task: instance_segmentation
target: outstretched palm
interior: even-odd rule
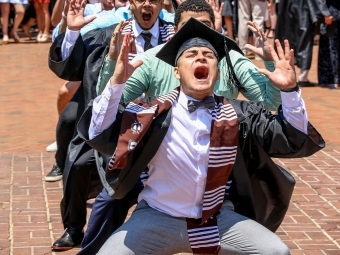
[[[69,29],[74,31],[79,30],[97,17],[94,16],[85,19],[84,17],[84,13],[85,7],[87,3],[87,0],[70,0],[69,9],[67,15],[67,25]]]
[[[269,45],[268,40],[265,34],[261,28],[260,28],[256,22],[248,21],[247,23],[248,27],[254,34],[257,39],[256,42],[257,43],[255,46],[250,44],[245,44],[245,49],[252,51],[258,55],[263,59],[267,61],[273,61],[273,59],[271,53],[269,49]]]
[[[279,41],[280,40],[275,40],[276,47],[278,53],[276,53],[272,45],[268,46],[275,64],[275,69],[273,73],[265,69],[259,69],[259,71],[268,77],[272,83],[276,86],[281,90],[292,88],[296,86],[296,76],[294,62],[294,51],[290,48],[288,40],[284,40],[284,46],[285,50],[284,51]]]
[[[129,62],[129,58],[130,44],[132,43],[133,39],[132,39],[130,34],[129,33],[124,35],[123,42],[121,48],[120,53],[117,60],[116,65],[114,72],[114,73],[111,79],[111,83],[112,85],[124,83],[128,80],[136,68],[140,66],[140,65],[144,63],[140,60],[136,61],[133,65]]]
[[[215,24],[214,22],[215,28],[215,30],[218,32],[222,32],[222,12],[224,5],[223,1],[220,6],[219,1],[220,0],[206,0],[206,1],[211,7],[214,13],[215,19]]]

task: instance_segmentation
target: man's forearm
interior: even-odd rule
[[[125,87],[125,83],[121,84],[117,84],[112,86],[109,81],[106,87],[101,95],[94,99],[93,106],[91,122],[89,129],[89,139],[92,139],[100,134],[104,130],[110,127],[111,124],[115,121],[121,96]]]
[[[100,95],[104,89],[106,85],[109,81],[113,74],[115,68],[116,62],[116,61],[108,59],[109,58],[105,57],[102,67],[99,74],[98,80],[96,86],[96,91],[97,95]]]
[[[74,31],[67,29],[66,30],[64,40],[63,40],[61,48],[62,59],[63,61],[69,57],[78,38],[80,34],[80,32],[78,31]]]
[[[307,111],[303,100],[301,97],[301,90],[297,91],[299,92],[281,92],[283,114],[287,121],[294,127],[302,132],[306,134],[308,133],[307,129],[308,121]]]

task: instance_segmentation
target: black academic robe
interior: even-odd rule
[[[261,103],[236,100],[230,101],[237,114],[239,123],[239,147],[232,175],[236,188],[237,197],[235,207],[237,212],[258,222],[274,232],[278,228],[285,216],[293,191],[295,180],[287,171],[274,163],[271,157],[282,158],[290,158],[307,157],[325,147],[325,142],[321,136],[309,122],[307,135],[291,126],[285,119],[281,108],[279,108],[276,115],[271,115]],[[146,134],[136,147],[128,156],[126,167],[120,171],[102,171],[102,179],[106,179],[104,186],[109,187],[108,192],[114,198],[123,196],[133,187],[144,168],[156,152],[159,145],[166,133],[171,120],[171,110],[159,116],[154,120]],[[116,148],[121,122],[122,108],[118,112],[116,121],[106,130],[92,140],[88,140],[88,133],[92,112],[92,107],[88,107],[78,124],[78,134],[93,148],[103,155],[112,155]]]
[[[278,13],[278,19],[275,32],[275,38],[280,40],[280,41],[283,46],[283,42],[286,38],[288,40],[292,49],[294,49],[295,58],[295,62],[298,67],[305,70],[309,70],[311,66],[313,45],[313,41],[315,33],[315,23],[323,20],[325,16],[329,16],[330,14],[326,5],[323,0],[281,0],[279,4]]]
[[[49,67],[59,78],[70,81],[82,81],[79,91],[79,101],[77,113],[77,119],[79,119],[89,102],[96,97],[96,86],[101,68],[105,57],[108,53],[112,34],[117,24],[115,24],[105,28],[93,30],[78,38],[69,57],[63,61],[61,54],[61,48],[65,33],[60,34],[51,45],[49,52]],[[66,188],[69,172],[73,164],[84,146],[84,141],[77,136],[75,136],[71,142],[68,149],[68,154],[65,163],[63,174],[63,186]],[[91,193],[87,196],[90,198],[95,197],[98,193],[98,189],[91,188]],[[173,24],[160,19],[159,20],[159,26],[162,27],[168,24]],[[164,43],[162,36],[159,36],[158,44]],[[97,183],[95,181],[91,183],[91,187],[96,187]]]

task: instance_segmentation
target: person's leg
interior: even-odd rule
[[[41,35],[42,37],[44,27],[43,26],[43,21],[44,23],[43,17],[43,13],[40,7],[40,5],[38,1],[36,0],[34,2],[34,6],[36,14],[36,19],[38,31],[38,34],[36,40],[38,43],[41,39]]]
[[[125,220],[129,210],[133,205],[137,203],[137,199],[139,194],[144,187],[140,180],[129,193],[122,199],[116,200],[110,197],[107,193],[106,189],[104,188],[101,193],[97,196],[93,205],[92,210],[84,237],[83,241],[81,245],[82,250],[77,254],[79,255],[96,254],[106,241],[112,234],[116,230],[123,224]]]
[[[8,33],[9,17],[10,9],[10,4],[8,3],[0,3],[1,11],[2,28],[3,36],[3,44],[8,44],[9,40]]]
[[[276,25],[277,21],[276,4],[274,0],[272,0],[271,3],[269,11],[270,28],[270,30],[267,36],[269,37],[267,38],[273,38],[275,34]]]
[[[229,38],[234,39],[233,28],[233,19],[232,17],[224,16],[224,20],[226,27],[227,31],[227,35]]]
[[[264,29],[264,25],[267,8],[267,3],[265,0],[264,2],[256,0],[251,0],[252,18],[253,22],[255,22],[263,31]],[[257,38],[258,37],[254,36],[254,45],[257,45]]]
[[[63,84],[58,93],[57,104],[58,115],[60,116],[62,112],[70,101],[75,99],[72,99],[77,91],[81,83],[80,81],[68,81]],[[58,149],[57,143],[56,141],[46,147],[46,151],[51,152],[56,152]]]
[[[29,19],[22,27],[24,34],[29,38],[27,39],[31,39],[31,34],[30,30],[33,24],[36,20],[35,18],[29,18]]]
[[[53,243],[52,248],[56,250],[68,250],[81,243],[83,236],[83,229],[86,223],[86,215],[87,211],[86,204],[88,196],[92,173],[96,171],[96,166],[94,154],[92,148],[85,144],[81,152],[79,157],[75,162],[70,170],[64,190],[64,195],[60,205],[63,224],[64,224],[65,232],[57,241]]]
[[[43,34],[41,38],[40,42],[47,42],[49,41],[49,37],[50,21],[49,4],[44,2],[45,3],[41,3],[41,6],[43,14],[44,27]]]
[[[246,49],[245,51],[244,47],[248,42],[248,31],[247,22],[250,20],[251,8],[249,0],[239,0],[238,3],[238,17],[239,21],[238,26],[238,34],[239,46],[244,53],[246,54]]]
[[[25,10],[23,4],[14,4],[15,12],[15,16],[12,31],[11,29],[11,34],[15,42],[20,42],[20,39],[17,33],[17,30],[23,19],[25,12]]]
[[[337,20],[337,29],[336,27],[335,32],[329,39],[330,53],[331,65],[330,63],[331,68],[331,72],[334,77],[333,80],[332,84],[330,84],[330,88],[334,88],[335,89],[339,88],[340,82],[340,55],[339,57],[340,51],[340,10],[337,9],[331,6],[330,9],[331,15],[333,16],[333,20]]]
[[[66,106],[70,101],[78,89],[81,83],[80,81],[66,81],[59,90],[57,101],[57,107],[59,116]]]
[[[45,177],[45,181],[57,181],[62,179],[62,175],[68,150],[69,143],[70,143],[73,137],[76,124],[76,120],[78,107],[78,102],[76,94],[71,101],[67,105],[64,110],[60,114],[56,129],[56,136],[57,150],[55,154],[55,164],[52,169]]]
[[[221,212],[217,217],[221,241],[221,249],[219,253],[221,255],[241,254],[264,255],[286,255],[290,254],[288,247],[285,245],[277,235],[258,223],[233,211],[233,204],[229,201],[225,201],[220,211]]]
[[[299,77],[299,81],[303,82],[307,82],[308,80],[308,78],[309,70],[307,70],[301,69],[300,72]]]
[[[148,206],[148,204],[144,201],[140,201],[135,210],[128,221],[126,222],[107,240],[98,253],[100,255],[111,255],[115,254],[120,255],[145,254],[155,254],[170,255],[182,252],[192,253],[189,243],[187,231],[187,224],[185,218],[181,218],[173,217],[165,213],[156,210]]]
[[[72,167],[68,176],[67,183],[63,199],[65,202],[65,209],[63,215],[63,222],[65,227],[72,226],[78,229],[82,230],[86,223],[86,204],[88,196],[90,179],[92,172],[96,171],[96,167],[95,160],[92,147],[91,149],[88,145],[85,145],[79,157],[75,162]]]
[[[189,242],[187,230],[187,226],[185,218],[176,218],[149,207],[145,201],[141,201],[137,206],[130,219],[119,228],[107,241],[102,247],[98,254],[102,255],[117,254],[121,255],[144,254],[157,254],[168,255],[183,252],[191,253],[192,251]],[[281,241],[279,237],[261,225],[249,219],[234,212],[232,203],[229,201],[225,201],[217,218],[221,241],[221,249],[219,254],[238,255],[244,254],[273,255],[285,255],[290,254],[288,247]]]

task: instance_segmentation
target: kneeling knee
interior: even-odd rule
[[[275,255],[289,255],[290,253],[290,251],[287,245],[280,240],[273,242],[266,247],[265,252],[264,252],[260,254]]]

